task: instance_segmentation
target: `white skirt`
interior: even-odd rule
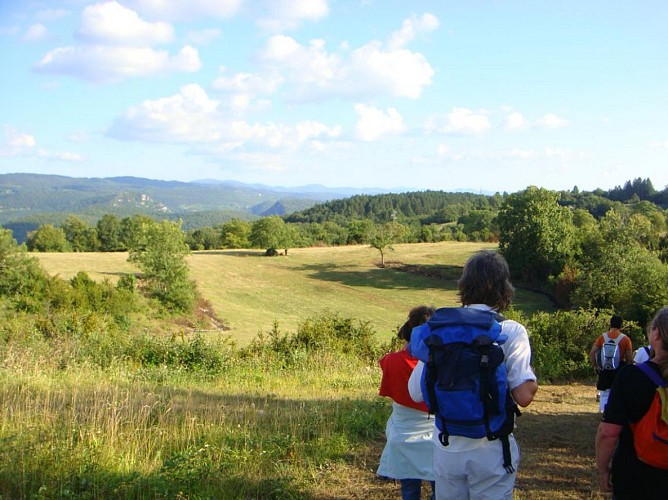
[[[381,456],[377,475],[394,479],[419,479],[433,481],[433,440],[434,422],[433,417],[424,412],[392,402],[393,409],[386,426],[386,444]]]

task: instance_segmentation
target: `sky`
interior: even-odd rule
[[[488,192],[516,192],[532,185],[553,190],[611,189],[635,178],[650,179],[658,191],[668,186],[668,4],[663,0],[401,0],[0,0],[0,174],[20,172],[85,177],[137,176],[152,179],[187,181],[214,179],[290,187],[314,184],[337,187]]]

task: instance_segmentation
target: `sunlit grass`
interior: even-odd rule
[[[379,268],[379,252],[365,245],[356,246],[291,249],[288,256],[264,257],[262,250],[232,250],[197,252],[188,257],[192,277],[201,293],[212,305],[218,315],[229,329],[228,333],[239,343],[245,344],[259,333],[269,331],[276,320],[282,330],[292,331],[306,318],[319,315],[326,310],[369,322],[382,338],[390,338],[405,319],[408,310],[417,305],[451,306],[457,304],[456,280],[460,273],[459,268],[472,253],[481,248],[495,248],[494,244],[446,242],[430,244],[399,244],[387,256],[387,261],[428,267],[447,266],[452,269],[451,280],[399,271],[393,267]],[[137,272],[136,268],[127,262],[127,253],[35,254],[48,272],[68,279],[83,269],[94,279],[116,279],[121,272]]]

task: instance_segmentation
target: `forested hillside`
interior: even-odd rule
[[[265,215],[282,215],[307,208],[318,202],[349,195],[349,190],[329,190],[312,186],[301,191],[231,182],[204,181],[187,183],[172,181],[163,181],[132,177],[100,178],[75,178],[53,175],[23,174],[0,174],[0,224],[12,230],[16,239],[21,242],[25,241],[27,233],[43,224],[62,225],[69,215],[75,215],[91,225],[106,214],[111,214],[121,218],[140,214],[159,219],[182,220],[184,229],[193,229],[220,224],[233,218],[252,220]]]

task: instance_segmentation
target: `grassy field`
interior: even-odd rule
[[[221,373],[205,376],[164,367],[139,367],[120,361],[103,368],[78,364],[67,368],[44,368],[51,353],[42,341],[33,347],[19,344],[0,349],[0,408],[0,498],[155,498],[400,499],[399,484],[378,479],[375,472],[384,443],[383,427],[390,412],[389,400],[376,396],[381,372],[376,363],[324,354],[316,359],[296,358],[289,362],[266,363],[260,358],[233,358]],[[230,330],[207,335],[211,341],[229,335],[244,346],[260,331],[269,331],[276,320],[281,330],[291,333],[300,322],[326,310],[370,322],[381,339],[391,338],[411,307],[418,304],[456,305],[456,280],[467,257],[482,245],[466,243],[396,245],[387,268],[378,268],[379,253],[365,246],[332,248],[293,249],[288,256],[266,258],[258,251],[198,252],[188,257],[193,280]],[[593,382],[541,387],[534,402],[518,420],[517,438],[523,453],[515,496],[516,500],[605,498],[596,490],[593,443],[599,418]],[[37,254],[47,271],[67,279],[83,269],[94,279],[116,279],[122,272],[137,272],[123,254]],[[543,297],[519,290],[514,304],[527,313],[551,307]],[[419,265],[421,273],[410,272]]]
[[[389,338],[405,320],[408,310],[417,305],[451,306],[457,304],[456,281],[461,273],[461,267],[470,254],[481,248],[495,248],[493,244],[445,242],[432,244],[410,244],[394,245],[395,250],[388,254],[388,268],[379,268],[379,252],[366,246],[328,247],[290,250],[288,256],[266,257],[259,250],[231,250],[196,252],[188,257],[192,277],[196,282],[201,293],[212,305],[217,315],[228,329],[226,333],[243,346],[260,332],[268,332],[277,320],[280,331],[293,332],[298,324],[326,310],[369,322],[382,338]],[[135,272],[136,268],[127,262],[127,254],[120,253],[58,254],[35,254],[49,273],[68,279],[81,270],[88,272],[93,279],[117,279],[120,273]],[[550,305],[544,297],[518,290],[514,305],[527,312],[539,309],[549,309]],[[439,277],[402,271],[397,268],[399,263],[406,265],[418,265],[429,274],[432,269]]]

